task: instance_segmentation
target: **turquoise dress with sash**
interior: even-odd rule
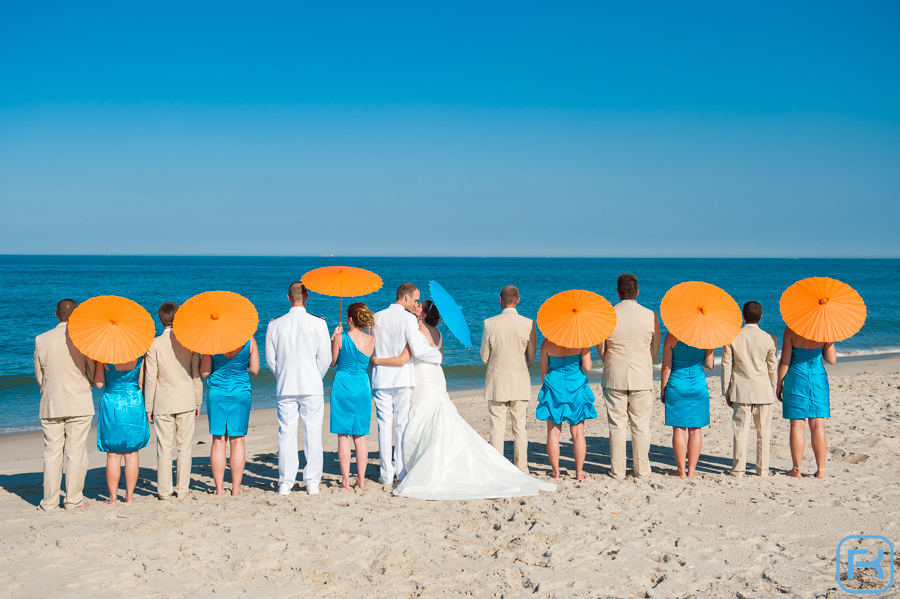
[[[703,364],[707,350],[689,346],[680,341],[672,349],[672,369],[666,386],[665,399],[665,425],[680,428],[701,428],[710,425],[710,396]]]
[[[336,371],[332,385],[330,401],[330,432],[334,434],[349,435],[368,435],[370,431],[372,394],[367,369],[371,358],[359,350],[348,333],[344,332],[336,366]]]
[[[822,359],[822,348],[806,349],[793,347],[791,355],[791,361],[783,382],[782,391],[782,417],[786,419],[830,418],[830,391],[827,376]]]
[[[131,370],[121,371],[116,370],[114,365],[110,365],[105,372],[105,389],[100,401],[97,435],[97,447],[100,452],[123,453],[131,453],[147,446],[149,439],[149,423],[145,412],[143,395],[139,385],[139,378],[143,358],[139,358],[135,367]],[[98,363],[97,368],[104,367]]]
[[[217,436],[240,437],[247,435],[251,405],[251,387],[248,369],[251,355],[250,341],[230,360],[223,354],[212,355],[212,371],[206,382],[208,386],[208,418],[210,434]]]
[[[548,420],[556,424],[568,423],[573,425],[598,416],[594,406],[595,397],[589,386],[587,377],[581,369],[581,353],[566,357],[549,356],[549,368],[538,396],[538,405],[536,409],[536,418],[540,420]]]

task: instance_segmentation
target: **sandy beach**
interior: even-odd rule
[[[587,480],[577,484],[565,468],[572,468],[570,438],[563,432],[563,478],[556,492],[527,498],[454,502],[427,502],[394,497],[377,481],[377,442],[373,420],[366,491],[346,492],[340,489],[336,437],[325,431],[325,475],[319,496],[307,496],[298,485],[289,497],[277,496],[276,420],[274,410],[254,410],[247,439],[248,461],[242,498],[213,496],[206,419],[199,420],[194,440],[192,495],[164,503],[155,498],[155,437],[142,452],[137,502],[106,506],[105,455],[96,450],[93,432],[85,493],[92,504],[84,510],[43,514],[36,507],[41,497],[42,443],[40,432],[0,436],[0,597],[188,597],[203,593],[255,597],[774,597],[841,597],[835,578],[835,548],[849,534],[880,534],[900,544],[900,356],[838,363],[830,369],[832,417],[827,423],[829,456],[827,480],[815,480],[812,453],[808,447],[802,480],[789,478],[788,426],[777,407],[773,425],[772,478],[726,476],[731,463],[731,412],[725,404],[718,375],[709,376],[713,421],[705,431],[699,478],[684,481],[667,475],[672,468],[670,429],[664,427],[661,403],[653,411],[651,459],[654,475],[647,481],[614,481],[605,475],[609,461],[605,412],[600,388],[595,388],[599,418],[585,423],[588,441]],[[534,399],[529,409],[529,458],[534,475],[548,478],[543,423],[533,419]],[[480,392],[457,393],[453,400],[466,420],[486,437],[489,417]],[[755,457],[755,440],[751,431],[750,462]],[[883,596],[899,596],[896,585]]]

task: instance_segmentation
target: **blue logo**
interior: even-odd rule
[[[836,578],[841,590],[851,594],[878,594],[888,590],[894,583],[894,551],[891,542],[885,537],[878,535],[850,535],[839,541],[836,552]],[[856,547],[844,546],[848,541],[856,541]],[[842,560],[846,564],[846,576],[842,576]],[[842,559],[842,548],[844,548],[844,559]],[[845,583],[850,584],[849,588]]]

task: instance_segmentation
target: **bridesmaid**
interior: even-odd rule
[[[785,328],[776,391],[777,399],[783,403],[783,419],[790,419],[790,445],[793,467],[787,475],[800,478],[802,461],[805,450],[805,420],[809,422],[811,444],[817,465],[816,478],[824,478],[827,446],[823,419],[830,417],[830,392],[823,359],[830,364],[836,364],[836,349],[833,343],[816,342],[802,337],[789,328]]]
[[[683,478],[696,476],[696,467],[702,447],[702,428],[710,424],[710,399],[706,376],[702,368],[713,369],[714,359],[712,350],[699,349],[685,344],[677,339],[672,333],[667,333],[664,343],[661,373],[661,389],[660,400],[665,404],[665,425],[673,427],[672,436],[673,454],[677,469],[673,475]],[[685,462],[687,458],[687,472],[685,472]]]
[[[94,383],[97,388],[106,387],[101,398],[97,432],[97,446],[99,451],[107,453],[106,477],[109,493],[107,504],[116,504],[123,455],[125,463],[126,502],[132,502],[139,473],[139,450],[147,446],[149,439],[149,425],[144,409],[142,390],[143,380],[142,358],[123,364],[98,366],[94,372]]]
[[[586,443],[584,429],[584,420],[598,417],[594,405],[595,397],[589,386],[586,374],[592,367],[590,348],[574,349],[561,347],[545,338],[540,348],[542,387],[538,396],[538,405],[536,411],[536,419],[547,421],[547,435],[546,448],[554,479],[559,479],[559,459],[560,455],[559,442],[563,422],[567,422],[570,426],[576,470],[576,479],[581,482],[584,478],[583,467],[586,454]]]
[[[208,386],[208,414],[209,430],[213,437],[210,460],[217,495],[223,495],[226,464],[226,445],[230,444],[230,465],[232,481],[231,496],[239,496],[245,463],[245,438],[248,429],[251,404],[251,392],[250,375],[258,374],[260,365],[258,347],[253,337],[240,348],[223,354],[201,356],[201,377],[205,379]]]
[[[375,345],[375,338],[371,332],[375,324],[374,313],[363,303],[354,303],[347,307],[347,321],[348,332],[344,332],[342,326],[337,326],[332,337],[332,367],[336,367],[330,398],[330,432],[338,435],[338,453],[342,479],[341,488],[350,490],[349,477],[351,457],[351,439],[356,451],[357,475],[356,488],[365,490],[365,475],[368,458],[367,436],[370,431],[372,394],[367,370]]]

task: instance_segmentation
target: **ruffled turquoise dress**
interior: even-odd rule
[[[125,371],[117,371],[111,364],[105,372],[105,389],[100,401],[97,435],[97,447],[100,452],[129,453],[140,450],[148,445],[149,437],[149,425],[145,411],[143,395],[139,385],[139,377],[143,358],[138,358],[135,368]],[[98,363],[97,368],[104,367]]]
[[[212,371],[206,382],[208,386],[208,417],[210,434],[217,436],[240,437],[247,435],[251,405],[251,387],[248,369],[251,355],[249,340],[242,349],[231,359],[222,354],[212,355]]]
[[[587,419],[597,418],[597,413],[594,407],[595,396],[589,386],[587,376],[581,371],[581,353],[572,356],[564,357],[549,356],[549,368],[538,396],[538,404],[535,417],[540,420],[548,420],[556,424],[566,422],[570,424],[578,424]]]
[[[796,348],[792,348],[790,365],[783,382],[782,391],[782,415],[784,419],[830,418],[830,391],[827,376],[822,359],[822,348],[810,349]]]
[[[345,332],[342,336],[341,348],[339,352],[335,376],[333,380],[330,401],[330,432],[334,434],[349,435],[368,435],[370,431],[371,418],[372,393],[367,370],[370,358],[358,349],[349,334]]]
[[[680,341],[672,349],[672,369],[666,386],[665,399],[665,425],[680,428],[701,428],[710,425],[710,399],[706,376],[703,366],[706,350],[689,346]]]

